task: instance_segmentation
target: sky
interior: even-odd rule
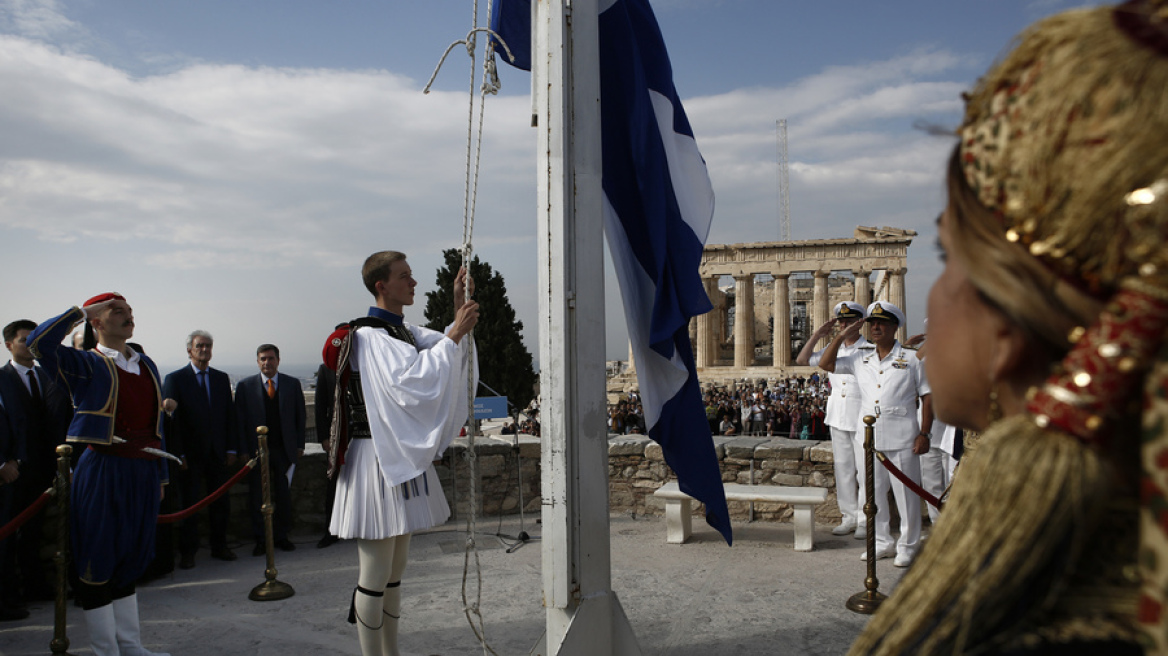
[[[463,48],[452,52],[428,96],[421,92],[445,48],[471,28],[474,0],[377,1],[371,0],[0,0],[0,254],[7,273],[0,288],[6,323],[22,317],[41,322],[102,291],[120,291],[135,309],[137,340],[164,370],[185,364],[184,337],[196,327],[215,334],[214,366],[250,373],[259,343],[280,345],[284,371],[305,375],[318,364],[324,338],[336,323],[364,314],[372,299],[360,283],[360,263],[375,250],[405,251],[420,285],[406,320],[424,324],[425,292],[432,290],[442,250],[462,245],[470,59]],[[659,0],[653,4],[670,51],[677,86],[712,178],[717,204],[708,244],[779,240],[776,120],[787,119],[792,239],[850,238],[856,225],[906,227],[920,233],[909,250],[907,285],[909,332],[920,332],[928,289],[939,273],[934,222],[943,205],[943,164],[955,141],[920,126],[957,127],[962,111],[961,96],[1029,22],[1083,2],[1024,0],[798,2],[786,0]],[[500,63],[502,91],[487,101],[473,245],[476,254],[504,276],[529,349],[537,359],[536,134],[530,126],[529,77]],[[606,274],[607,355],[613,360],[627,357],[626,332],[612,267]]]

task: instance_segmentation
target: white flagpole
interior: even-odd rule
[[[600,654],[640,656],[639,645],[611,585],[604,361],[605,344],[599,77],[597,0],[542,0],[534,4],[532,70],[538,132],[539,170],[538,188],[541,397],[543,525],[542,548],[543,587],[547,625],[543,654],[593,656]]]

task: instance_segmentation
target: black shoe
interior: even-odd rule
[[[294,544],[287,538],[283,538],[275,541],[275,546],[283,551],[288,552],[294,551],[296,548]]]
[[[231,550],[225,547],[212,549],[211,553],[211,557],[223,561],[233,561],[237,559],[237,555]]]
[[[262,556],[266,554],[266,549],[265,544],[261,542],[257,542],[252,552],[252,556]]]
[[[326,548],[334,544],[340,540],[340,538],[330,533],[324,535],[319,541],[316,545],[318,549]]]
[[[27,609],[13,606],[8,606],[6,607],[0,608],[0,621],[17,621],[25,619],[29,617],[30,613]]]
[[[195,558],[193,553],[189,554],[181,554],[178,567],[184,570],[188,570],[195,567]]]

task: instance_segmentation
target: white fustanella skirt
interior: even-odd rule
[[[338,538],[380,539],[411,533],[444,523],[450,517],[450,509],[432,464],[417,478],[396,486],[388,485],[380,468],[372,439],[355,439],[349,443],[344,463],[339,470],[334,506],[329,531]]]

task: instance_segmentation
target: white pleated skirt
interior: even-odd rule
[[[380,539],[412,533],[444,523],[450,517],[450,509],[432,464],[420,477],[394,487],[387,484],[378,462],[372,439],[355,439],[349,443],[344,463],[339,470],[335,500],[329,529],[332,534],[342,539]]]

